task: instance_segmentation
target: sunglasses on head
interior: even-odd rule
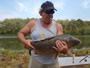
[[[45,13],[48,14],[54,14],[56,12],[53,10],[45,10]]]

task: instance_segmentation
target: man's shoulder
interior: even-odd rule
[[[57,22],[56,21],[56,26],[58,33],[56,34],[63,34],[63,28],[61,24]]]
[[[57,22],[56,23],[56,27],[62,27],[61,23]]]
[[[29,20],[28,25],[33,26],[35,26],[37,23],[37,19],[34,19],[30,21]]]
[[[34,19],[28,22],[29,24],[33,24],[37,23],[37,19]]]

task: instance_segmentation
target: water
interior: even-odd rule
[[[0,36],[0,49],[8,49],[8,50],[21,50],[24,49],[24,45],[16,38],[16,36],[8,36],[6,37],[6,36]],[[8,37],[9,37],[9,38]]]
[[[3,50],[1,49],[15,50],[23,50],[24,49],[24,45],[17,39],[17,36],[0,36],[0,49]],[[87,61],[86,63],[85,60],[81,62],[79,62],[81,59],[85,57],[86,56],[82,56],[78,57],[75,57],[74,63],[72,63],[72,57],[61,57],[59,58],[59,62],[60,66],[62,66],[62,68],[63,68],[64,65],[65,66],[67,67],[64,67],[65,68],[70,68],[68,67],[67,66],[74,66],[75,65],[75,67],[70,67],[71,68],[90,68],[90,56],[87,58],[86,57]],[[84,37],[86,36],[77,36],[82,42],[82,44],[74,48],[78,50],[79,47],[79,49],[84,48],[85,49],[86,48],[90,48],[89,44],[90,46],[90,36],[86,37],[88,36]],[[83,66],[77,67],[76,65],[84,65],[85,64],[89,64],[87,67],[85,67],[86,65],[82,67]]]
[[[0,36],[0,38],[17,38],[17,36]]]
[[[20,50],[24,49],[23,45],[17,38],[17,36],[0,36],[0,48],[8,49],[13,50]],[[89,39],[90,41],[90,36],[75,36],[78,37],[81,41],[82,43],[78,46],[74,47],[74,49],[88,48],[90,48],[89,44],[90,46],[90,42]],[[29,36],[25,37],[28,38],[29,38]]]

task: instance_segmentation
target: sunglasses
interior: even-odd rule
[[[53,10],[46,10],[45,13],[48,14],[54,14],[56,12]]]

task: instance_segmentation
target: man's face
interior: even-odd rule
[[[42,13],[42,18],[45,19],[45,23],[48,24],[50,24],[51,23],[53,18],[54,10],[47,10]]]

